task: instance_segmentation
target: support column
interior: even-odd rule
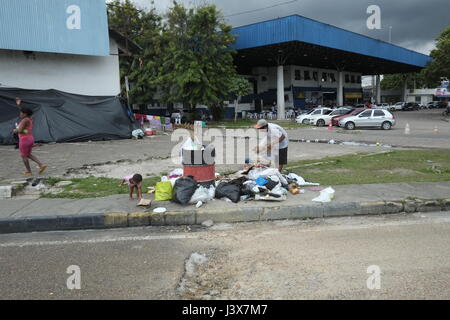
[[[285,110],[284,89],[284,70],[283,65],[279,65],[277,71],[277,106],[278,104],[277,111],[277,116],[278,120],[284,120],[285,118]]]
[[[376,104],[379,105],[381,104],[381,79],[380,75],[376,75]]]
[[[337,92],[337,106],[343,106],[344,104],[344,95],[343,88],[344,78],[344,74],[342,71],[338,71],[338,75]]]
[[[405,79],[403,89],[403,102],[406,102],[407,98],[407,82]]]

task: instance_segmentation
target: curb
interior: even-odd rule
[[[268,208],[251,207],[222,210],[207,210],[179,211],[168,212],[163,214],[139,212],[135,213],[119,213],[89,214],[66,216],[52,216],[0,219],[0,234],[34,232],[51,231],[122,228],[131,227],[158,226],[201,225],[204,221],[211,220],[217,223],[225,223],[248,222],[282,220],[289,219],[308,219],[332,217],[374,215],[421,212],[444,211],[450,210],[450,199],[441,199],[427,200],[423,199],[367,202],[333,203],[319,205],[295,206],[280,206]]]

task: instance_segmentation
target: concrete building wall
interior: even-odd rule
[[[103,96],[113,96],[120,93],[120,77],[118,47],[115,41],[110,38],[110,55],[106,57],[77,55],[49,53],[16,51],[8,50],[0,50],[0,85],[4,87],[15,87],[25,89],[39,89],[43,90],[54,89],[76,94]]]
[[[285,88],[291,87],[292,84],[295,87],[309,87],[316,88],[321,86],[324,88],[337,88],[338,73],[336,70],[315,68],[299,66],[284,66],[284,84]],[[266,92],[266,91],[277,88],[277,67],[259,67],[253,69],[252,72],[255,76],[258,82],[258,93]],[[361,73],[347,72],[344,71],[344,81],[343,86],[348,89],[361,89],[361,83],[357,82],[353,83],[349,82],[345,83],[345,75],[353,76],[356,80],[358,76],[361,77]],[[296,70],[300,70],[301,80],[295,80],[295,74]],[[326,82],[321,81],[322,73],[326,73],[328,78]],[[310,80],[305,80],[305,71],[309,72]],[[335,81],[331,83],[329,74],[333,74]],[[317,72],[317,80],[314,80],[313,76],[313,72]]]

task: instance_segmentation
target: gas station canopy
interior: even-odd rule
[[[234,28],[233,33],[237,36],[234,48],[238,53],[234,59],[240,73],[249,73],[253,67],[285,65],[295,65],[337,70],[343,70],[360,73],[367,75],[417,72],[426,66],[427,62],[431,60],[429,56],[385,42],[297,15],[286,17]]]

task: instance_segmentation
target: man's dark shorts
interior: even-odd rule
[[[279,165],[285,165],[287,164],[288,156],[288,147],[281,149],[279,149]]]

